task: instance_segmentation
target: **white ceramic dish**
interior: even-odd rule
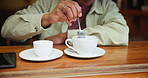
[[[47,61],[56,59],[62,56],[63,54],[64,53],[60,50],[53,48],[53,51],[49,56],[45,57],[40,57],[35,54],[33,50],[33,48],[29,49],[23,51],[19,53],[20,58],[25,59],[23,60],[36,61]]]
[[[102,56],[106,53],[104,49],[96,47],[96,49],[92,54],[83,56],[78,54],[79,53],[74,52],[72,49],[68,48],[65,49],[64,52],[66,54],[73,57],[82,58],[93,58]]]

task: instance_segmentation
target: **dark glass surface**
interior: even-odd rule
[[[0,68],[9,68],[16,67],[16,53],[14,52],[9,52],[7,53],[0,53]]]

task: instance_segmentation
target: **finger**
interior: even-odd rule
[[[66,14],[62,14],[62,13],[58,16],[60,16],[61,20],[65,21],[68,25],[69,26],[71,26],[72,25],[70,21],[65,15]]]
[[[72,26],[72,23],[67,20],[65,22],[69,25],[67,26]]]
[[[72,8],[67,7],[64,9],[65,14],[68,18],[70,21],[71,23],[74,17],[71,9]]]
[[[67,16],[66,17],[70,20],[71,20],[72,23],[73,15],[71,8],[66,5],[67,2],[62,2],[61,4],[60,2],[58,8],[62,10],[60,11]]]
[[[78,3],[77,2],[73,2],[74,6],[75,5],[78,16],[79,17],[83,16],[82,15],[82,10]]]
[[[54,13],[56,17],[54,18],[58,18],[54,20],[57,20],[59,22],[64,22],[64,21],[69,25],[67,26],[71,26],[72,25],[69,19],[74,17],[69,17],[72,16],[72,12],[70,15],[70,13],[68,14],[67,15],[68,11],[65,12],[65,8],[67,8],[63,6],[67,5],[65,3],[67,2],[61,1],[55,8],[52,12],[53,12],[53,15]]]
[[[65,18],[65,22],[68,24],[68,26],[71,26],[72,24],[71,21],[65,15],[63,16]],[[65,16],[65,17],[64,16]]]
[[[73,16],[72,20],[73,19],[74,19],[77,18],[78,14],[76,8],[76,7],[72,1],[71,4],[67,4],[68,8],[69,6],[72,12]],[[73,20],[73,21],[74,21],[75,20]]]
[[[69,19],[70,20],[72,21],[70,22],[74,21],[75,21],[75,20],[78,16],[78,12],[77,12],[75,4],[76,2],[69,0],[70,1],[65,0],[67,1],[63,1],[63,4],[66,4],[64,5],[64,12],[66,12],[67,16]],[[65,9],[68,7],[69,8],[71,9],[71,13],[70,11],[67,11],[69,12],[65,11]],[[72,11],[72,16],[71,14]],[[68,6],[66,7],[65,6]]]

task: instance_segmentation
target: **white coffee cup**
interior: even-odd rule
[[[66,39],[65,43],[67,47],[73,49],[75,51],[80,55],[87,55],[92,54],[97,47],[98,38],[94,36],[87,36],[84,38],[78,38],[77,36],[73,36],[75,37],[72,37],[72,39]],[[68,44],[68,42],[72,43],[73,47]]]
[[[53,42],[48,40],[36,40],[38,41],[34,41],[33,44],[33,48],[36,55],[40,57],[45,57],[49,56],[52,52],[53,46]]]

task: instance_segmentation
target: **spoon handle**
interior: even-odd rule
[[[81,30],[80,21],[79,17],[77,18],[78,22],[79,30]]]

